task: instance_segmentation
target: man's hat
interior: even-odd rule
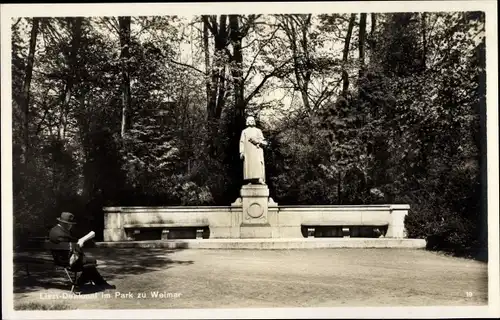
[[[58,221],[63,223],[72,224],[72,225],[77,223],[74,220],[74,216],[72,213],[68,212],[62,212],[60,218],[57,218]]]

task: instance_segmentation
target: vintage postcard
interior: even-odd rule
[[[494,318],[500,316],[498,165],[498,64],[497,5],[495,1],[329,1],[321,2],[293,2],[73,4],[1,4],[2,126],[2,302],[5,319],[318,318]]]

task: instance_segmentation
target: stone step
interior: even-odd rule
[[[96,242],[96,247],[123,248],[157,248],[180,249],[269,249],[273,250],[280,249],[309,249],[332,248],[394,248],[417,249],[424,249],[427,242],[423,239],[366,238],[300,238],[296,239],[292,238],[290,239],[196,239],[174,240],[133,241],[101,242]]]

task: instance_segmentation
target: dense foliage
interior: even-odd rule
[[[405,223],[410,237],[428,238],[429,247],[463,254],[486,248],[485,165],[485,59],[484,14],[480,12],[290,15],[228,15],[185,18],[169,17],[20,18],[12,22],[14,225],[16,241],[28,235],[44,233],[63,209],[76,212],[81,227],[102,230],[102,207],[108,205],[229,205],[238,195],[242,179],[237,147],[246,114],[256,115],[270,146],[265,153],[268,182],[274,201],[286,204],[340,204],[409,203],[412,209]]]

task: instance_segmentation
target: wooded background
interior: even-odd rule
[[[192,205],[228,205],[238,197],[242,179],[242,164],[237,150],[245,115],[254,115],[270,144],[265,151],[267,180],[273,199],[282,204],[338,204],[409,203],[412,209],[406,221],[409,237],[428,238],[429,247],[467,255],[487,246],[486,212],[485,57],[484,12],[426,12],[418,13],[303,14],[194,16],[19,18],[12,20],[13,150],[15,244],[31,235],[43,235],[64,209],[76,214],[81,230],[93,229],[102,238],[103,206]]]

